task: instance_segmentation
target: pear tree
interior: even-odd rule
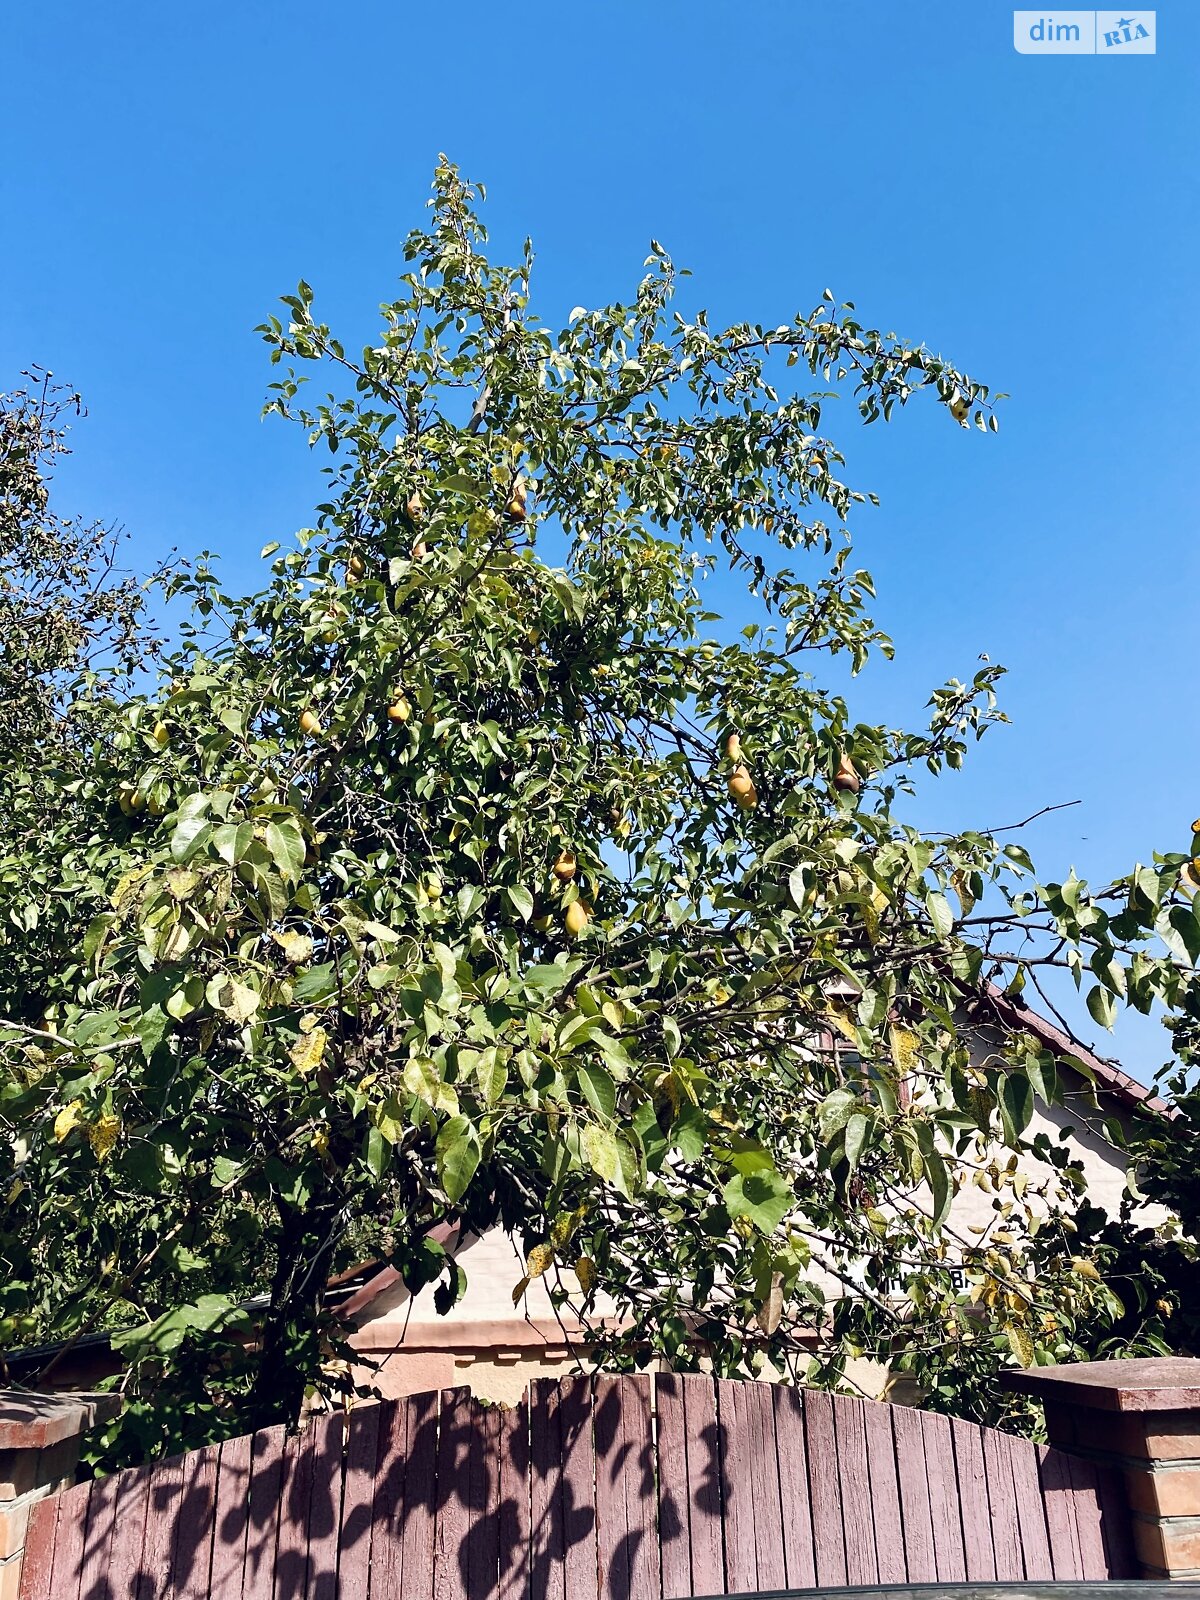
[[[1033,1104],[1058,1094],[1053,1064],[1030,1035],[985,1014],[989,983],[1014,991],[1065,970],[1105,1025],[1122,1005],[1196,1015],[1199,929],[1183,850],[1102,889],[1039,880],[1023,847],[1001,832],[920,833],[910,798],[1000,720],[994,664],[933,690],[925,727],[893,729],[856,704],[855,672],[891,646],[871,617],[873,581],[854,559],[848,524],[865,501],[826,425],[840,395],[871,425],[916,404],[940,408],[949,427],[993,429],[996,396],[945,358],[867,324],[828,293],[789,323],[722,327],[674,309],[677,270],[656,242],[629,303],[577,309],[555,330],[534,309],[530,249],[514,267],[489,259],[476,190],[441,162],[428,226],[408,236],[405,273],[373,345],[352,353],[321,320],[304,282],[261,331],[278,372],[266,408],[304,429],[328,476],[311,528],[275,547],[258,593],[233,593],[208,554],[171,573],[162,674],[81,684],[66,714],[88,730],[86,760],[53,770],[34,746],[19,755],[29,782],[55,804],[5,820],[0,844],[0,1092],[4,1346],[54,1342],[51,1366],[88,1333],[109,1333],[124,1363],[125,1412],[99,1448],[110,1464],[296,1417],[307,1395],[345,1392],[349,1355],[324,1293],[330,1277],[358,1259],[383,1259],[448,1308],[464,1292],[464,1269],[436,1241],[439,1223],[509,1230],[534,1278],[590,1329],[592,1359],[839,1382],[854,1354],[910,1367],[937,1405],[996,1420],[1002,1366],[1071,1356],[1122,1308],[1072,1228],[1081,1179],[1062,1150],[1030,1135]],[[981,1236],[955,1234],[953,1197],[983,1173],[995,1220]],[[1055,1177],[1030,1186],[1008,1154],[1037,1153]],[[753,615],[740,634],[713,609],[719,592]],[[976,1033],[986,1022],[1001,1042],[981,1056]]]

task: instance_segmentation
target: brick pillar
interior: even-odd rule
[[[1050,1443],[1059,1449],[1111,1465],[1123,1475],[1136,1550],[1144,1578],[1200,1579],[1200,1358],[1167,1357],[1070,1364],[1029,1369],[1007,1375],[1006,1386],[1043,1402]]]
[[[0,1388],[0,1600],[17,1600],[25,1542],[31,1507],[39,1499],[73,1484],[83,1434],[96,1422],[114,1414],[119,1404],[117,1396],[91,1393],[44,1394]]]

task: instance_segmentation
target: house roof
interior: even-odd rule
[[[1094,1079],[1097,1089],[1115,1098],[1128,1110],[1164,1114],[1170,1113],[1166,1102],[1111,1061],[1107,1061],[1070,1034],[1027,1006],[1017,997],[1007,995],[990,982],[981,993],[980,1004],[990,1009],[996,1020],[1030,1034],[1059,1059],[1079,1062]]]

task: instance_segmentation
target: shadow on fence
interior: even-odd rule
[[[80,1486],[38,1507],[32,1529],[21,1600],[429,1600],[658,1600],[775,1586],[1109,1578],[1134,1575],[1123,1509],[1091,1465],[998,1432],[898,1408],[762,1385],[662,1376],[589,1379],[535,1382],[527,1403],[512,1409],[481,1406],[459,1389],[374,1405],[315,1421],[297,1435],[275,1428]]]

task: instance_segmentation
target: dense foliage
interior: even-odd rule
[[[511,270],[489,262],[471,188],[440,166],[431,227],[408,238],[408,270],[376,344],[353,357],[316,317],[306,284],[262,331],[282,372],[267,409],[298,420],[330,461],[327,499],[254,596],[228,594],[207,557],[171,578],[170,592],[193,608],[159,682],[136,694],[80,683],[70,713],[90,731],[86,765],[58,787],[53,815],[5,820],[0,875],[3,1328],[7,1345],[110,1328],[129,1364],[126,1412],[110,1460],[295,1415],[307,1386],[336,1393],[347,1369],[321,1297],[329,1274],[358,1255],[378,1255],[453,1303],[464,1274],[429,1237],[438,1221],[501,1222],[584,1319],[620,1312],[596,1334],[605,1360],[776,1367],[833,1382],[855,1352],[897,1359],[931,1387],[936,1403],[996,1416],[996,1367],[1073,1352],[1077,1333],[1121,1311],[1071,1229],[1077,1182],[1062,1147],[1037,1136],[1049,1180],[1031,1183],[1017,1164],[1035,1102],[1056,1095],[1054,1066],[1034,1038],[987,1012],[986,981],[1017,989],[1050,966],[1073,971],[1100,1023],[1122,1003],[1194,1010],[1199,927],[1174,854],[1098,895],[1074,878],[1039,887],[1022,847],[982,831],[926,838],[892,813],[919,773],[939,774],[996,720],[993,665],[933,692],[928,727],[905,731],[858,720],[840,686],[887,641],[868,616],[872,580],[854,565],[845,521],[861,501],[824,426],[832,395],[851,392],[869,423],[915,400],[942,407],[948,426],[992,426],[989,390],[924,348],[870,328],[830,297],[785,326],[716,328],[671,312],[676,271],[656,244],[632,303],[577,310],[557,333],[529,305],[530,256]],[[736,637],[704,605],[707,579],[751,596],[758,620]],[[953,1197],[976,1182],[994,1199],[984,1234],[955,1233]],[[31,782],[49,781],[33,748],[21,755]],[[309,403],[306,372],[336,386]]]

